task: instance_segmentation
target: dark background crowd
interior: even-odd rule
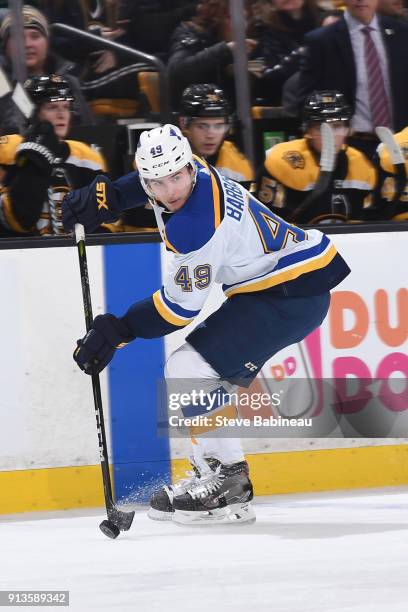
[[[405,219],[406,186],[396,168],[381,158],[376,127],[383,125],[399,136],[402,152],[408,120],[408,14],[404,0],[245,0],[245,44],[253,120],[262,126],[254,159],[244,159],[241,126],[236,116],[235,47],[229,0],[37,0],[23,5],[26,77],[60,77],[69,89],[70,95],[40,99],[39,105],[60,102],[70,103],[71,120],[58,142],[85,142],[102,157],[95,168],[114,175],[131,169],[132,130],[145,121],[162,121],[157,70],[145,57],[134,58],[118,49],[107,48],[102,41],[112,41],[160,59],[166,67],[169,91],[170,119],[191,139],[197,138],[194,151],[256,191],[259,199],[266,187],[274,194],[274,204],[264,201],[284,217],[286,206],[278,203],[279,198],[298,199],[299,188],[274,175],[273,156],[262,143],[262,133],[280,133],[273,142],[293,140],[297,156],[312,156],[305,169],[319,162],[320,151],[312,128],[324,121],[324,114],[304,123],[305,103],[313,92],[328,92],[340,107],[331,115],[337,130],[348,128],[339,148],[350,153],[338,155],[339,176],[347,188],[358,180],[365,184],[360,213],[344,204],[342,213],[332,207],[323,220],[354,222]],[[52,143],[38,117],[27,119],[7,92],[0,96],[0,197],[0,235],[36,234],[33,223],[19,224],[13,211],[13,198],[17,199],[16,183],[35,157],[27,143],[38,142],[48,151]],[[1,68],[13,87],[15,82],[13,30],[7,2],[0,2]],[[147,204],[145,213],[105,231],[120,231],[136,227],[155,227]],[[184,109],[186,88],[211,84],[213,89],[197,90],[200,111],[195,114]],[[57,22],[97,36],[99,43],[52,27]],[[118,167],[117,142],[122,141],[118,129],[127,130],[126,154]],[[54,142],[57,158],[72,166],[74,144],[64,157]],[[47,178],[55,173],[55,157],[50,167],[37,163]],[[204,103],[216,95],[227,101],[219,107]],[[292,155],[290,169],[296,183],[296,164]],[[219,139],[210,136],[217,119]],[[317,214],[304,217],[304,223],[316,222]],[[83,159],[93,158],[89,150],[81,148]],[[346,164],[365,177],[355,179]],[[12,150],[10,135],[20,136]],[[206,133],[208,142],[200,143],[200,131]],[[102,149],[96,146],[99,131]],[[344,97],[333,98],[333,91]]]

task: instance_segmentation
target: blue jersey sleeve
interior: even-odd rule
[[[134,171],[121,177],[112,183],[118,198],[120,210],[123,211],[132,208],[139,207],[145,205],[148,198],[142,186],[139,177],[139,172]]]
[[[154,305],[153,298],[151,297],[134,304],[130,307],[122,319],[133,336],[141,338],[155,338],[163,336],[173,332],[181,328],[177,324],[173,324],[161,316]]]

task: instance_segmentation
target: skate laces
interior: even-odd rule
[[[194,485],[195,481],[199,480],[199,478],[195,472],[193,470],[185,472],[186,477],[182,479],[171,485],[164,486],[164,490],[165,490],[171,502],[172,502],[174,497],[178,495],[182,494],[188,490],[189,486]]]
[[[197,482],[193,486],[188,488],[186,492],[194,499],[200,498],[204,498],[213,493],[219,489],[225,477],[220,471],[222,466],[220,464],[214,472],[206,474],[199,478],[197,478]]]

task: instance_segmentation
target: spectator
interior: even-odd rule
[[[218,169],[221,174],[236,181],[244,183],[248,186],[253,179],[253,170],[250,163],[231,141],[225,140],[231,128],[231,109],[223,91],[213,84],[197,84],[189,87],[184,91],[181,102],[179,124],[183,133],[188,139],[194,153]]]
[[[173,34],[168,65],[169,77],[173,106],[178,109],[182,93],[187,86],[198,83],[215,83],[227,93],[229,100],[234,100],[235,95],[231,70],[227,70],[233,63],[232,51],[235,44],[232,40],[232,34],[229,10],[229,0],[203,0],[198,5],[196,15],[189,21],[184,22],[177,28]],[[247,38],[245,42],[249,56],[257,45],[256,40]]]
[[[168,40],[175,26],[183,17],[192,13],[196,0],[176,0],[170,8],[170,3],[164,0],[123,2],[119,0],[104,1],[83,3],[88,5],[97,4],[101,10],[88,10],[87,26],[89,30],[105,39],[117,42],[144,52],[164,57],[168,50]],[[140,100],[138,73],[152,67],[142,60],[132,58],[128,55],[105,48],[98,50],[93,47],[88,54],[83,73],[83,89],[90,100],[104,98]],[[143,97],[142,104],[146,103]]]
[[[85,30],[88,17],[84,1],[79,0],[39,0],[38,7],[46,17],[50,24],[57,23],[62,23],[81,30]],[[73,45],[73,40],[72,35],[56,31],[53,34],[51,42],[53,51],[68,60],[74,63],[76,68],[80,69],[86,56],[87,47],[86,43],[77,38]]]
[[[171,37],[175,29],[181,22],[194,16],[198,0],[134,0],[130,2],[124,2],[119,12],[119,23],[123,24],[124,34],[121,42],[142,51],[159,56],[163,61],[167,61]]]
[[[67,80],[58,75],[32,76],[24,85],[35,106],[35,112],[24,137],[17,134],[0,137],[0,233],[2,237],[21,235],[26,236],[60,234],[64,233],[60,218],[60,207],[63,198],[72,188],[76,189],[85,186],[94,179],[96,175],[106,171],[105,163],[101,155],[82,142],[65,139],[69,130],[74,97]]]
[[[268,104],[281,105],[282,87],[286,80],[298,70],[300,58],[299,50],[303,43],[304,35],[319,26],[323,14],[317,8],[314,0],[263,0],[255,3],[255,14],[256,18],[254,26],[255,30],[255,36],[259,42],[255,55],[263,60],[262,72],[254,74],[260,78],[254,81],[254,90],[256,98],[263,98]],[[259,12],[259,4],[263,5]],[[269,6],[270,10],[265,9]]]
[[[286,113],[287,114],[296,117],[298,113],[298,100],[299,78],[299,70],[286,79],[283,85],[282,92],[282,105]],[[339,20],[343,15],[343,11],[338,9],[326,11],[321,23],[322,27],[325,27]],[[298,51],[292,53],[299,58],[299,64],[300,62],[300,56],[304,51],[304,47],[300,47]],[[289,56],[290,59],[293,56]]]
[[[26,68],[29,76],[41,76],[55,74],[62,76],[67,80],[74,96],[74,115],[78,123],[89,124],[95,122],[92,115],[81,92],[79,81],[69,73],[73,67],[71,63],[67,62],[56,56],[49,51],[49,27],[48,22],[43,14],[32,6],[24,6],[22,12],[24,29],[26,56]],[[15,107],[12,101],[8,98],[1,124],[3,134],[8,133],[21,132],[24,126],[24,117]],[[3,70],[11,78],[11,60],[13,52],[13,41],[10,35],[11,29],[11,14],[8,12],[1,25],[0,34],[4,52]]]
[[[299,92],[300,100],[314,89],[335,89],[344,93],[353,113],[351,125],[353,133],[348,143],[363,151],[370,159],[379,143],[374,131],[376,126],[383,125],[399,130],[408,124],[408,25],[392,18],[376,14],[378,0],[344,0],[347,9],[343,17],[333,24],[309,33],[305,36],[306,52],[302,57],[299,84]]]
[[[257,197],[273,211],[287,220],[310,224],[325,223],[329,220],[340,222],[365,219],[364,208],[375,185],[375,170],[361,152],[344,144],[348,133],[351,110],[345,102],[343,95],[335,91],[322,91],[313,93],[306,101],[303,113],[303,122],[304,138],[278,144],[271,148],[267,155],[264,166],[259,173],[257,188]],[[329,122],[334,132],[337,154],[335,167],[326,191],[316,200],[310,198],[319,176],[319,161],[321,150],[320,126],[324,122]],[[299,208],[307,202],[308,206]]]

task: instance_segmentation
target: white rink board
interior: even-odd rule
[[[0,302],[0,320],[2,324],[2,339],[0,353],[1,392],[0,401],[0,418],[2,425],[0,429],[0,471],[98,464],[99,458],[96,428],[90,379],[77,369],[72,359],[75,340],[83,335],[85,330],[77,250],[73,247],[0,251],[0,273],[2,281],[2,298]],[[89,247],[87,250],[94,316],[105,311],[102,247]],[[102,391],[106,398],[106,377],[102,376]]]
[[[333,346],[329,315],[320,329],[320,349],[322,360],[322,372],[317,372],[312,358],[308,365],[315,376],[332,378],[335,372],[334,365],[339,357],[357,359],[372,377],[382,373],[382,363],[396,353],[408,355],[408,342],[395,346],[390,346],[379,337],[376,328],[375,294],[384,289],[388,299],[390,328],[397,325],[396,295],[398,290],[407,288],[407,278],[406,267],[403,263],[408,255],[408,234],[404,232],[378,233],[329,235],[353,272],[333,292],[352,292],[368,314],[369,322],[365,337],[354,348],[340,349]],[[376,439],[359,438],[299,439],[269,439],[243,439],[245,453],[266,453],[283,451],[321,449],[402,443],[407,440],[400,438]],[[187,328],[166,337],[165,346],[167,356],[182,344],[186,335],[204,318],[217,309],[225,298],[219,286],[215,287],[211,293],[205,307],[195,322]],[[172,438],[171,443],[171,453],[173,458],[187,457],[189,453],[189,441]],[[296,355],[297,344],[275,356],[267,365],[280,366],[289,355]],[[351,330],[357,319],[351,310],[345,310],[343,326],[345,330]],[[163,270],[171,256],[162,249]],[[302,378],[301,371],[296,374]]]
[[[2,424],[0,431],[0,471],[70,466],[93,465],[99,462],[92,394],[90,380],[79,371],[72,360],[75,339],[83,335],[84,327],[81,290],[76,248],[61,248],[0,251],[1,294],[0,311],[2,326],[2,340],[0,352],[0,416]],[[365,340],[348,352],[332,348],[328,318],[321,329],[321,347],[324,368],[323,375],[329,377],[334,359],[347,354],[361,360],[373,376],[384,358],[393,353],[408,354],[408,344],[390,347],[382,342],[375,330],[374,293],[383,288],[389,297],[390,327],[397,323],[395,292],[406,286],[405,256],[408,252],[408,236],[406,232],[393,233],[339,235],[331,237],[352,268],[352,273],[337,290],[356,292],[364,302],[369,313],[370,324]],[[392,444],[406,441],[401,439],[280,439],[244,439],[245,452],[251,453]],[[102,247],[87,247],[94,315],[105,311]],[[196,324],[219,306],[224,297],[219,287],[215,287]],[[167,356],[184,341],[185,329],[164,338]],[[188,455],[189,442],[171,439],[172,458],[180,458]],[[103,395],[107,399],[107,381],[104,373],[101,378]],[[345,325],[353,326],[352,313],[346,313]],[[283,362],[284,356],[278,355],[272,360],[276,366]],[[169,255],[162,250],[163,272]],[[107,400],[104,406],[107,423],[109,418],[109,406]]]

